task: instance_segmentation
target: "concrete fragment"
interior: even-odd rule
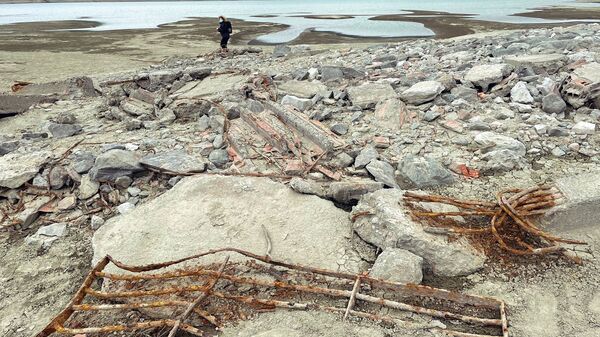
[[[206,168],[206,164],[205,160],[189,155],[181,150],[176,150],[174,151],[165,152],[147,156],[141,159],[140,163],[144,166],[156,169],[182,173],[192,173],[203,172]]]
[[[79,193],[78,197],[83,200],[88,199],[95,195],[98,191],[99,187],[100,186],[98,182],[92,180],[89,175],[85,174],[86,175],[82,175],[80,184],[79,189]]]
[[[395,171],[392,165],[384,161],[373,159],[366,167],[367,171],[375,178],[375,180],[384,184],[389,187],[395,188],[399,187],[396,181],[395,176]]]
[[[16,217],[16,220],[19,222],[23,229],[29,228],[34,221],[38,218],[40,208],[50,201],[50,197],[45,196],[41,196],[29,202],[24,204],[24,210],[19,213]]]
[[[26,238],[25,241],[27,244],[36,246],[45,249],[49,248],[55,240],[65,235],[67,228],[67,223],[55,223],[47,226],[40,227],[36,233]]]
[[[596,131],[596,127],[595,123],[586,122],[584,121],[579,121],[581,122],[577,122],[573,127],[572,130],[575,134],[584,135],[590,135],[595,133]]]
[[[511,65],[505,64],[492,64],[488,65],[479,65],[475,66],[468,71],[465,76],[465,80],[469,81],[486,91],[491,84],[495,84],[500,82],[503,78],[509,74],[512,69]]]
[[[133,152],[119,149],[113,149],[102,154],[97,157],[94,166],[89,172],[90,178],[96,181],[113,181],[119,177],[132,175],[133,173],[143,171],[144,169],[140,164],[140,156]]]
[[[534,100],[532,96],[527,87],[525,82],[520,81],[514,86],[513,87],[510,92],[511,99],[513,102],[525,104],[530,104],[534,102]]]
[[[600,219],[600,173],[589,173],[569,176],[557,179],[554,184],[565,198],[563,203],[550,209],[540,220],[541,223],[547,230],[559,232],[573,232],[584,231],[590,228],[596,228],[599,224],[598,219]]]
[[[13,189],[18,188],[30,180],[34,178],[36,174],[40,171],[42,165],[46,163],[51,154],[47,151],[40,151],[24,154],[13,152],[0,157],[0,187],[4,187]]]
[[[77,134],[81,133],[83,129],[81,125],[75,124],[59,124],[53,123],[48,126],[48,130],[54,138],[63,138],[70,137]]]
[[[440,94],[445,88],[443,84],[437,81],[424,81],[415,84],[411,87],[403,92],[400,96],[404,101],[410,104],[417,105],[422,104],[428,102],[432,100]]]
[[[373,277],[393,282],[408,284],[420,284],[422,280],[423,276],[422,272],[423,258],[403,249],[393,248],[386,248],[377,258],[369,274]]]
[[[559,69],[567,63],[568,59],[564,54],[535,54],[531,55],[518,55],[503,58],[505,62],[517,68],[531,67],[535,74],[540,74],[546,72],[550,74],[553,74],[559,71]]]
[[[331,183],[327,192],[328,197],[338,202],[346,204],[358,201],[364,195],[384,188],[384,184],[380,182],[375,182],[371,180],[363,179],[365,180],[360,180],[336,182]]]
[[[375,123],[377,127],[384,129],[391,130],[399,130],[402,126],[405,121],[408,117],[408,112],[405,104],[400,99],[396,98],[392,98],[379,102],[376,107],[374,115],[375,119]]]
[[[185,177],[172,189],[155,199],[141,205],[129,213],[111,219],[95,232],[93,239],[94,263],[107,254],[127,264],[140,265],[176,259],[210,249],[226,247],[235,247],[263,255],[267,249],[261,225],[266,228],[272,243],[271,256],[275,259],[317,267],[359,273],[362,264],[359,255],[352,249],[349,234],[351,226],[347,213],[335,207],[331,202],[314,196],[299,194],[281,184],[266,178],[211,176]],[[208,263],[222,261],[222,256],[202,258],[202,263]],[[231,261],[245,260],[238,255],[231,254]]]
[[[88,77],[83,76],[81,77],[76,77],[60,81],[36,84],[30,84],[19,89],[15,94],[18,95],[43,95],[47,96],[49,95],[64,99],[72,99],[90,97],[94,97],[99,95],[95,89],[92,79]]]
[[[319,82],[313,82],[292,80],[281,84],[277,87],[278,91],[284,94],[290,95],[295,97],[308,99],[312,98],[319,93],[327,91],[327,86]]]
[[[328,151],[332,151],[345,145],[345,143],[340,139],[325,129],[322,125],[310,120],[306,115],[286,108],[273,102],[269,103],[265,102],[265,106],[277,115],[283,122],[299,131],[303,135],[319,146],[322,149]]]
[[[0,118],[12,116],[26,111],[32,106],[37,104],[44,103],[51,103],[55,102],[59,99],[55,96],[39,95],[22,95],[4,94],[0,93]]]
[[[547,113],[553,114],[559,114],[566,110],[567,105],[564,100],[557,94],[551,93],[543,97],[542,102],[542,110]]]
[[[364,148],[363,148],[355,159],[354,163],[354,167],[359,169],[363,168],[367,165],[373,160],[378,158],[380,156],[379,155],[376,149],[372,146],[368,146]]]
[[[455,180],[454,175],[446,168],[433,158],[427,157],[420,157],[413,155],[407,155],[399,161],[398,166],[400,187],[407,189],[414,188],[420,189],[438,186],[454,184]]]
[[[305,98],[301,98],[289,95],[287,95],[282,98],[281,104],[284,105],[288,105],[293,107],[299,110],[300,111],[305,111],[311,108],[313,104],[313,100]]]
[[[364,83],[359,86],[350,87],[348,90],[348,96],[353,105],[357,106],[363,109],[374,107],[379,102],[387,99],[396,98],[397,94],[389,83],[372,83]]]
[[[398,201],[403,199],[404,191],[397,189],[383,189],[363,196],[357,206],[353,208],[352,215],[361,212],[368,212],[374,215],[359,216],[354,223],[354,230],[362,239],[384,250],[388,248],[400,248],[408,251],[423,258],[424,262],[424,268],[431,270],[434,274],[442,276],[457,276],[470,274],[483,267],[485,256],[478,252],[462,236],[457,240],[450,240],[445,236],[426,233],[420,223],[416,223],[408,214],[406,209],[399,205]]]
[[[247,80],[247,76],[231,74],[225,74],[212,77],[208,77],[201,81],[195,81],[189,82],[183,87],[175,92],[174,96],[181,99],[190,99],[211,97],[222,93],[228,90],[240,90]]]
[[[513,138],[495,133],[494,132],[486,131],[478,134],[474,137],[474,141],[478,146],[484,153],[489,152],[496,150],[504,149],[512,151],[516,153],[521,156],[524,156],[526,152],[526,148],[524,144],[517,140]]]
[[[592,83],[596,83],[600,82],[600,63],[594,62],[590,62],[579,67],[574,70],[574,74],[578,76],[587,80]]]

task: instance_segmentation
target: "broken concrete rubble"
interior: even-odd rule
[[[412,220],[407,211],[399,202],[402,198],[404,191],[397,189],[384,189],[365,195],[351,213],[356,217],[354,224],[354,231],[364,240],[384,250],[388,248],[398,248],[406,250],[423,258],[425,268],[437,275],[444,276],[453,276],[468,275],[482,268],[486,258],[478,252],[463,238],[451,241],[443,235],[436,235],[425,232],[421,224]]]
[[[127,176],[139,171],[143,171],[144,169],[140,164],[140,156],[131,151],[117,149],[113,149],[102,154],[97,157],[94,165],[89,172],[90,178],[96,181],[113,181],[122,176]]]
[[[403,283],[420,284],[423,277],[422,270],[423,258],[403,249],[391,248],[386,248],[378,257],[373,266],[369,274],[374,277],[395,282]]]
[[[17,95],[33,95],[54,96],[63,99],[74,99],[98,96],[95,88],[92,79],[88,77],[83,76],[68,79],[63,81],[36,84],[34,83],[21,87],[14,93]]]
[[[600,207],[600,174],[596,173],[585,174],[569,176],[556,180],[554,184],[558,189],[562,195],[564,199],[563,203],[549,210],[540,221],[546,229],[563,233],[567,233],[587,230],[598,226],[598,222]]]
[[[365,109],[373,107],[379,102],[387,99],[396,98],[397,94],[389,83],[364,83],[359,86],[349,87],[348,92],[349,98],[355,106]]]

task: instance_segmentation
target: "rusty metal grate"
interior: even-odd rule
[[[154,330],[161,336],[171,329],[171,337],[178,329],[193,335],[202,336],[226,323],[233,322],[267,311],[278,310],[318,310],[339,313],[346,319],[350,316],[373,320],[400,327],[427,329],[444,333],[451,336],[476,337],[508,336],[508,324],[504,302],[496,299],[470,295],[419,285],[395,283],[369,277],[365,274],[357,275],[287,263],[234,248],[223,248],[168,262],[143,266],[128,266],[108,256],[97,263],[65,309],[57,315],[37,337],[45,337],[54,333],[65,334],[98,334],[119,331]],[[222,264],[191,265],[190,261],[211,255],[228,255]],[[229,255],[242,255],[246,261],[228,263]],[[128,313],[143,311],[145,318],[135,320]],[[111,263],[119,273],[109,273],[104,270]],[[83,326],[90,322],[103,322],[102,326]],[[115,318],[119,315],[130,322]],[[103,320],[93,319],[102,315]],[[385,314],[380,313],[386,307]]]

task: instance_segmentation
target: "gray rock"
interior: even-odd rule
[[[88,172],[93,166],[95,162],[96,157],[92,153],[88,152],[80,152],[74,153],[71,157],[71,167],[76,173],[82,174]]]
[[[200,117],[207,114],[211,107],[211,104],[208,102],[203,100],[185,99],[176,99],[169,107],[173,112],[177,120],[182,121],[195,121]]]
[[[120,103],[120,107],[123,111],[132,116],[136,117],[145,116],[149,116],[153,114],[154,110],[154,106],[143,101],[136,99],[131,98],[127,98]]]
[[[140,162],[143,166],[149,167],[155,169],[183,173],[190,173],[203,172],[206,168],[206,162],[203,160],[194,156],[189,155],[182,150],[177,150],[150,155],[143,158]]]
[[[403,249],[393,248],[386,248],[377,258],[369,274],[373,277],[393,282],[408,284],[420,284],[423,277],[422,271],[423,265],[423,258]]]
[[[159,86],[165,86],[172,83],[180,77],[181,77],[182,73],[180,70],[174,70],[168,69],[170,70],[160,70],[152,72],[148,75],[148,77],[152,85]]]
[[[320,69],[321,77],[321,81],[325,82],[341,80],[345,77],[341,69],[337,67],[324,67]]]
[[[425,82],[420,82],[414,85],[410,88],[404,91],[400,96],[404,101],[410,104],[417,105],[431,101],[441,93],[445,88],[443,84],[437,81],[423,81]]]
[[[504,107],[500,107],[500,108],[496,110],[494,114],[497,119],[502,120],[513,118],[515,117],[515,112],[510,109]]]
[[[455,178],[451,172],[434,159],[429,157],[420,157],[413,155],[407,155],[399,161],[398,166],[400,186],[403,188],[415,188],[419,189],[452,184],[455,182]]]
[[[301,98],[289,95],[287,95],[282,98],[281,104],[284,105],[288,105],[293,107],[299,110],[300,111],[305,111],[309,109],[313,106],[313,102],[311,99]]]
[[[29,202],[24,204],[24,210],[19,213],[16,217],[17,222],[20,223],[21,227],[25,229],[29,228],[38,217],[40,208],[50,201],[50,197],[46,196],[39,196],[39,197]]]
[[[389,83],[368,83],[363,83],[362,85],[348,88],[348,94],[349,98],[353,105],[357,106],[363,109],[374,107],[379,102],[387,99],[396,98],[397,94]]]
[[[344,152],[341,152],[333,158],[329,163],[335,167],[341,168],[345,168],[348,167],[352,165],[354,161],[354,158],[348,154]]]
[[[534,102],[534,100],[528,88],[527,87],[525,82],[520,81],[514,86],[513,87],[510,92],[511,97],[511,101],[518,103],[525,104],[530,104]]]
[[[555,94],[551,93],[543,97],[542,102],[542,110],[545,112],[552,114],[552,113],[559,114],[565,111],[566,107],[566,103],[565,102],[560,95]]]
[[[119,214],[123,215],[129,213],[135,209],[135,205],[129,202],[126,202],[116,207]]]
[[[115,179],[114,182],[117,188],[124,189],[128,188],[131,184],[132,184],[133,180],[131,177],[127,176],[120,176]]]
[[[489,65],[479,65],[475,66],[468,71],[465,76],[465,80],[469,81],[486,91],[490,85],[498,83],[503,80],[503,78],[509,74],[512,69],[512,67],[507,64],[493,64]]]
[[[481,132],[474,137],[474,141],[484,153],[504,149],[509,150],[514,152],[520,156],[524,156],[526,152],[526,148],[524,144],[519,141],[507,136],[502,135],[492,132]]]
[[[204,251],[228,246],[255,252],[264,252],[266,248],[262,226],[266,229],[271,239],[271,258],[321,268],[350,272],[361,272],[363,265],[350,240],[351,223],[347,213],[336,207],[332,202],[313,196],[296,193],[283,184],[264,178],[213,176],[196,176],[185,178],[173,188],[160,196],[141,205],[127,214],[109,220],[95,232],[93,239],[94,263],[108,254],[122,262],[133,265],[142,265],[181,258]],[[203,257],[198,263],[222,262],[224,255]],[[247,259],[237,254],[229,254],[233,263]],[[112,272],[114,268],[108,267],[106,272]]]
[[[205,131],[210,128],[210,118],[206,115],[202,115],[198,120],[198,131]]]
[[[435,120],[441,116],[441,114],[439,111],[429,109],[423,116],[423,120],[428,121],[426,122],[431,122]]]
[[[547,132],[548,136],[553,137],[560,137],[567,136],[569,135],[568,131],[564,128],[551,126],[552,127],[548,127]]]
[[[189,67],[184,70],[184,73],[189,75],[192,79],[197,80],[201,80],[207,77],[211,74],[212,70],[211,68],[199,67]]]
[[[11,152],[15,150],[19,147],[19,142],[17,141],[3,141],[5,142],[0,142],[0,156],[2,156]]]
[[[50,153],[46,151],[39,151],[25,154],[13,152],[0,157],[0,187],[4,187],[12,189],[18,188],[30,180],[33,179],[40,170],[42,165],[46,163],[50,155]]]
[[[79,193],[78,197],[83,200],[88,199],[95,195],[98,192],[100,185],[98,182],[92,180],[89,175],[85,174],[86,175],[82,175],[81,180],[79,187]]]
[[[348,127],[346,124],[342,123],[336,123],[331,126],[330,130],[337,135],[345,135],[348,131]]]
[[[72,136],[81,133],[83,129],[80,125],[76,124],[53,124],[48,125],[48,129],[54,138],[64,138]]]
[[[229,161],[229,156],[226,150],[220,149],[216,149],[211,152],[208,159],[212,163],[216,166],[220,168],[223,168]]]
[[[49,184],[52,189],[59,189],[66,185],[67,181],[68,181],[69,177],[67,170],[62,166],[54,166],[50,171],[48,176],[48,180]]]
[[[67,223],[55,223],[47,226],[40,227],[36,233],[26,238],[25,241],[27,244],[36,246],[40,248],[46,249],[50,247],[54,241],[61,237],[65,235],[67,227]]]
[[[102,218],[96,215],[92,215],[90,222],[90,225],[92,230],[96,230],[100,228],[105,222],[106,221]]]
[[[395,188],[399,187],[396,181],[395,176],[395,171],[392,165],[384,161],[373,159],[366,167],[367,171],[374,177],[376,181],[380,182],[390,187]]]
[[[363,148],[355,159],[354,163],[354,167],[358,169],[364,168],[367,165],[373,160],[378,159],[379,155],[377,151],[374,147],[370,146],[366,146],[368,147]]]
[[[379,102],[376,106],[375,112],[374,114],[376,127],[389,130],[398,130],[401,128],[402,124],[407,117],[408,113],[406,106],[400,99],[396,98],[392,98]]]
[[[458,86],[450,90],[452,95],[459,99],[462,99],[468,102],[472,103],[474,102],[478,102],[477,91],[477,90],[463,86]]]
[[[398,203],[403,197],[404,191],[397,189],[383,189],[363,196],[357,206],[353,208],[352,214],[367,212],[374,214],[356,218],[354,225],[355,232],[364,240],[384,250],[388,248],[398,248],[406,250],[423,258],[425,268],[430,270],[436,275],[453,277],[470,274],[482,268],[486,258],[473,248],[463,236],[455,240],[450,240],[446,236],[430,234],[424,231],[422,225],[412,220],[407,210]]]
[[[481,168],[482,173],[489,174],[499,173],[512,171],[517,169],[521,169],[525,167],[526,163],[523,157],[516,152],[509,149],[503,148],[505,149],[500,148],[486,153],[480,158],[486,162],[482,169]]]
[[[59,124],[74,124],[78,121],[76,117],[72,112],[60,111],[55,118],[55,122]]]
[[[94,166],[89,172],[91,179],[98,181],[115,181],[116,178],[123,176],[129,176],[137,172],[143,171],[144,169],[140,164],[140,157],[136,153],[125,150],[115,149],[105,152],[97,157]]]
[[[596,125],[593,123],[583,121],[579,121],[573,126],[572,130],[575,134],[582,135],[590,135],[595,134],[596,130]]]

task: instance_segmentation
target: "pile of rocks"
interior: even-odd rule
[[[58,88],[78,88],[54,103],[39,103],[13,120],[47,112],[47,122],[5,127],[0,140],[0,202],[14,211],[3,218],[3,226],[19,226],[24,229],[50,222],[52,227],[41,227],[28,241],[46,247],[64,232],[63,223],[73,221],[88,222],[95,231],[113,214],[128,214],[138,205],[176,185],[182,176],[202,173],[283,177],[294,191],[332,200],[344,207],[356,206],[354,211],[378,214],[349,224],[362,240],[385,251],[372,272],[383,276],[400,263],[416,273],[401,281],[420,282],[422,270],[443,276],[466,275],[482,267],[485,259],[464,242],[455,242],[427,233],[405,216],[395,203],[404,189],[436,189],[465,183],[466,177],[539,172],[551,177],[550,167],[585,162],[596,168],[599,162],[597,125],[600,117],[600,36],[597,23],[563,28],[539,29],[444,41],[420,40],[397,44],[324,52],[306,47],[277,47],[274,53],[240,52],[227,59],[213,55],[196,59],[170,59],[143,72],[120,74],[94,80],[73,80],[23,87],[22,94],[49,96]]]

